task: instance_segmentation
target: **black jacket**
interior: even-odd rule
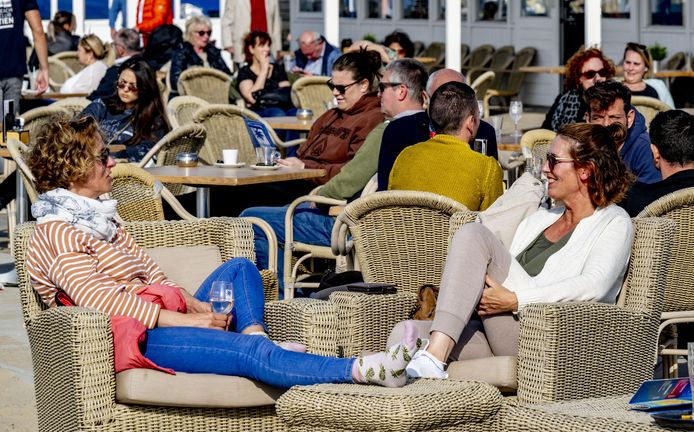
[[[178,96],[178,90],[177,83],[182,72],[192,66],[203,66],[203,60],[195,52],[193,46],[188,42],[183,41],[174,51],[172,57],[170,72],[171,91],[170,98]],[[207,56],[207,60],[211,68],[219,70],[231,76],[232,74],[221,56],[221,50],[212,45],[208,45],[205,49]]]

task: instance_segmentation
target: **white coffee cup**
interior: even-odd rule
[[[222,149],[223,157],[223,163],[226,165],[233,165],[238,163],[238,149],[224,149],[223,151]]]

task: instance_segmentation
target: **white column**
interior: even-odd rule
[[[329,43],[340,48],[339,23],[339,2],[336,0],[323,0],[324,26],[323,34]]]
[[[137,8],[138,0],[126,0],[127,15],[127,19],[126,21],[128,28],[134,28],[136,24]]]
[[[460,49],[461,41],[461,0],[446,0],[445,21],[445,49],[446,67],[460,72],[461,60],[461,53]]]
[[[91,29],[85,27],[85,0],[73,0],[73,8],[72,12],[75,16],[76,20],[76,28],[74,32],[76,34],[86,34],[91,33]]]
[[[58,0],[50,0],[50,15],[49,20],[53,18],[53,17],[58,10]]]
[[[585,36],[584,43],[586,47],[594,47],[601,48],[601,4],[600,0],[586,0],[584,5],[585,17]]]

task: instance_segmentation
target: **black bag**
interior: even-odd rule
[[[323,275],[320,281],[318,291],[311,297],[322,300],[327,300],[330,294],[335,291],[346,291],[348,290],[347,286],[355,283],[363,282],[363,277],[360,271],[348,271],[340,273],[337,273],[331,270],[327,270]]]
[[[255,100],[254,108],[257,109],[276,108],[280,108],[285,110],[293,107],[291,100],[291,87],[282,87],[271,90],[260,89],[252,93],[252,95]]]

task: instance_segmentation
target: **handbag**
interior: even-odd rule
[[[255,101],[254,108],[258,109],[275,108],[288,109],[294,106],[291,101],[291,87],[282,87],[271,90],[261,89],[251,93]]]

